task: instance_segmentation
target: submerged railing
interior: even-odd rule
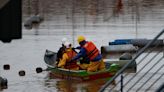
[[[98,91],[101,92],[105,91],[105,89],[109,92],[115,90],[122,92],[124,91],[127,92],[131,92],[131,90],[137,92],[141,90],[144,91],[153,90],[150,88],[153,88],[155,92],[155,90],[159,89],[160,85],[162,85],[162,83],[158,83],[162,78],[164,74],[164,72],[160,70],[164,69],[164,43],[163,41],[163,45],[161,47],[157,46],[160,44],[157,44],[154,46],[150,48],[151,45],[157,41],[157,39],[158,39],[163,36],[164,32],[164,30],[162,30],[154,39],[147,44],[140,50],[138,52],[131,61],[127,63],[124,67],[117,72],[115,76],[110,79],[104,86],[100,87],[102,88]],[[143,67],[139,67],[138,71],[135,73],[124,73],[124,72],[129,65],[136,60],[137,60],[139,59],[141,60],[137,61],[137,66],[141,66]],[[112,85],[113,80],[114,81],[117,81],[115,85]],[[141,88],[146,85],[147,86],[146,89]],[[155,49],[159,48],[161,48],[156,51],[154,52]],[[152,87],[156,84],[157,84],[155,88]],[[141,55],[143,57],[140,59]],[[122,79],[118,80],[120,76],[120,78]],[[164,41],[164,38],[162,38],[163,40]],[[151,83],[148,82],[152,81],[151,82]],[[149,60],[146,59],[148,58]],[[154,64],[149,64],[152,63]],[[147,69],[148,68],[150,69]],[[147,84],[148,83],[150,84]],[[110,87],[111,86],[113,87]]]

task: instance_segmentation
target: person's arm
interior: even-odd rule
[[[60,59],[58,66],[59,67],[61,67],[65,65],[66,63],[66,59],[67,61],[68,57],[66,53],[64,53],[62,57],[62,59]]]
[[[73,46],[72,50],[75,51],[77,53],[78,53],[81,48],[82,47],[78,46],[74,48]],[[78,51],[78,52],[76,51],[77,49]]]
[[[73,58],[71,61],[74,61],[82,57],[83,56],[85,56],[86,52],[87,51],[83,48],[81,48],[79,53],[74,57]]]
[[[81,46],[76,46],[78,47],[74,48],[80,50],[81,48]]]

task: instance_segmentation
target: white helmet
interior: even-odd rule
[[[71,43],[67,41],[67,43],[66,41],[64,45],[66,48],[70,48],[71,47]]]
[[[67,43],[68,39],[66,38],[62,38],[62,44],[64,45],[66,41]]]

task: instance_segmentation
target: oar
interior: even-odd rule
[[[36,70],[37,73],[41,73],[42,71],[46,71],[44,70],[40,67],[37,67]]]
[[[36,70],[37,73],[42,73],[40,72],[52,70],[58,67],[51,68],[43,69],[41,67],[37,67]]]

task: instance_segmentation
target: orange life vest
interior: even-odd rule
[[[66,51],[67,56],[68,55],[68,60],[66,61],[66,64],[65,67],[66,69],[70,69],[75,67],[78,67],[78,65],[76,64],[76,61],[71,61],[71,60],[74,56],[76,56],[76,52],[72,50],[69,51]],[[71,62],[70,62],[71,61]]]
[[[92,60],[99,54],[99,50],[97,48],[93,43],[94,42],[88,42],[82,47],[86,49],[87,53],[87,59],[88,57],[91,61]]]

